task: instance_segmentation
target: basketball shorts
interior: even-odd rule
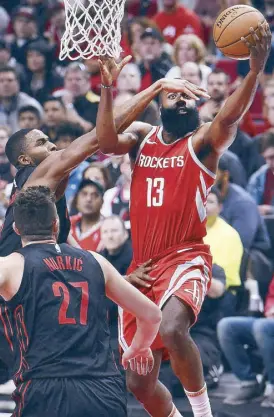
[[[16,403],[16,408],[11,417],[106,417],[127,417],[127,406],[125,384],[122,377],[117,376],[84,380],[85,379],[67,378],[35,379],[20,384],[13,393],[13,397]]]
[[[184,249],[174,248],[152,259],[152,269],[150,276],[157,279],[152,283],[152,288],[140,288],[140,291],[156,304],[162,309],[170,298],[174,295],[188,305],[193,314],[192,326],[196,321],[200,310],[210,285],[211,279],[212,259],[208,245],[201,244],[197,244]],[[136,318],[129,313],[119,308],[119,342],[120,346],[123,351],[127,349],[131,343],[136,331]],[[152,350],[165,350],[159,333],[152,346]],[[129,267],[128,274],[134,271],[139,265],[133,261]],[[165,351],[163,357],[167,359],[169,354]]]

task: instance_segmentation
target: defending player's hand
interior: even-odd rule
[[[271,44],[272,36],[268,23],[261,23],[259,26],[260,38],[252,26],[250,29],[250,33],[248,36],[249,40],[243,37],[241,39],[246,45],[250,51],[250,70],[258,74],[264,70],[271,48]]]
[[[130,346],[124,353],[122,357],[122,364],[125,370],[129,367],[132,371],[136,372],[140,375],[146,375],[152,371],[154,364],[154,358],[151,349],[147,348],[139,349],[133,348],[135,347]]]
[[[151,265],[152,261],[151,259],[140,266],[132,273],[126,277],[127,281],[133,285],[137,287],[143,287],[150,288],[152,283],[155,279],[150,277],[149,274],[153,268]]]
[[[198,100],[202,97],[208,99],[210,98],[206,90],[186,80],[180,79],[162,79],[161,81],[160,79],[161,85],[163,90],[170,92],[179,92],[184,93],[194,100]]]
[[[99,67],[100,67],[101,79],[101,83],[106,86],[111,86],[117,79],[121,71],[126,64],[130,62],[132,56],[128,55],[130,56],[125,57],[122,61],[118,62],[113,58],[109,58],[103,57],[100,59],[98,59]]]

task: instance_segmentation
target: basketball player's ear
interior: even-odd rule
[[[29,156],[25,155],[21,155],[18,157],[18,161],[21,166],[26,166],[31,164],[32,162],[31,158]]]
[[[20,233],[15,224],[15,222],[13,222],[12,226],[15,233],[20,236]]]

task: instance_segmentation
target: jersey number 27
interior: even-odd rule
[[[159,207],[163,205],[164,193],[165,179],[163,178],[146,178],[147,184],[147,207]]]
[[[53,282],[52,288],[54,296],[59,297],[63,297],[63,299],[59,311],[58,319],[60,325],[71,324],[77,324],[75,317],[68,317],[67,312],[70,302],[70,295],[69,288],[62,282]],[[80,314],[79,321],[80,325],[87,325],[87,317],[89,300],[88,281],[84,281],[82,282],[69,282],[70,285],[78,289],[79,288],[81,292]]]

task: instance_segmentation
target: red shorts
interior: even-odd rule
[[[170,297],[175,296],[182,300],[190,307],[193,313],[193,324],[195,323],[210,285],[211,277],[212,259],[208,245],[200,244],[194,244],[190,247],[184,249],[174,248],[159,256],[152,260],[154,268],[150,273],[150,276],[158,278],[152,284],[152,288],[145,288],[143,287],[139,290],[162,309]],[[129,313],[119,308],[119,342],[122,350],[126,350],[131,343],[136,330],[136,318]],[[161,339],[160,334],[158,334],[152,345],[152,350],[165,349]],[[134,272],[138,265],[133,261],[129,268],[128,273]],[[168,358],[167,351],[165,351],[163,357]]]

